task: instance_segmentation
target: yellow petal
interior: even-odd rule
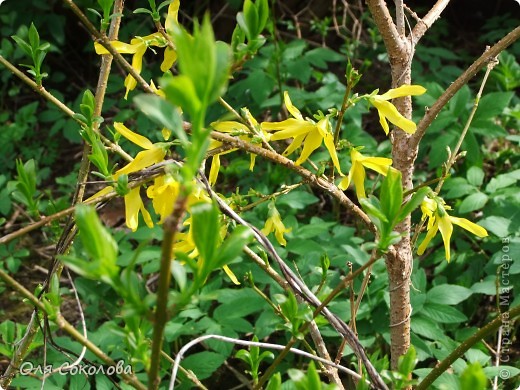
[[[227,265],[225,265],[224,264],[223,269],[226,274],[231,280],[235,285],[240,285],[240,283],[235,275]]]
[[[148,211],[145,207],[143,203],[141,202],[140,210],[142,214],[146,225],[150,228],[152,228],[154,225],[151,217]]]
[[[142,151],[137,154],[134,160],[116,172],[117,175],[126,174],[139,171],[145,168],[162,161],[166,153],[164,149],[158,147],[154,147],[154,148],[147,150]]]
[[[217,154],[213,156],[210,171],[209,178],[209,182],[212,187],[216,182],[218,175],[220,167],[220,156],[221,155]]]
[[[427,233],[423,241],[420,245],[417,250],[417,255],[422,255],[430,242],[436,234],[438,230],[438,225],[436,221],[435,222],[431,227],[432,228],[427,230]]]
[[[307,133],[296,136],[291,143],[286,149],[283,153],[284,156],[287,156],[294,152],[298,147],[300,147],[303,142],[307,136]]]
[[[395,89],[391,89],[379,97],[384,100],[388,100],[400,97],[409,96],[415,96],[424,94],[427,90],[425,88],[419,85],[403,85]]]
[[[350,179],[350,174],[349,174],[342,179],[338,185],[338,188],[343,191],[344,191],[349,188],[351,177]]]
[[[306,161],[312,152],[321,146],[322,141],[322,137],[318,130],[316,129],[311,132],[305,137],[303,150],[300,156],[294,164],[299,165]]]
[[[374,99],[371,99],[371,103],[377,108],[381,118],[381,115],[385,117],[392,123],[404,131],[410,134],[415,133],[416,129],[416,124],[412,121],[406,118],[400,114],[394,105],[387,101],[377,99],[377,95]],[[387,132],[386,128],[384,132]]]
[[[385,116],[384,116],[382,111],[378,110],[379,120],[380,123],[386,135],[390,134],[389,133],[389,126]]]
[[[234,121],[223,121],[219,122],[215,122],[211,123],[211,127],[220,132],[223,132],[228,133],[240,131],[249,132],[249,129],[244,124]]]
[[[364,166],[377,172],[385,176],[386,176],[388,170],[392,163],[392,159],[388,158],[376,157],[367,157],[363,156],[363,159],[360,160],[360,163]]]
[[[173,65],[177,58],[177,54],[176,51],[169,46],[168,45],[165,49],[164,54],[164,59],[160,66],[161,71],[164,72],[168,71]]]
[[[444,243],[446,260],[449,262],[450,260],[450,242],[453,229],[453,226],[449,219],[445,216],[446,217],[437,217],[439,230],[440,230]]]
[[[180,0],[173,0],[170,4],[168,8],[168,12],[165,23],[165,28],[168,33],[171,34],[174,28],[175,24],[178,24],[178,13],[180,5]]]
[[[281,130],[271,136],[271,141],[273,141],[295,137],[299,135],[309,133],[315,129],[316,125],[310,122],[302,120],[292,119],[287,119],[287,120],[280,122],[267,123],[265,122],[261,124],[263,130]]]
[[[252,171],[253,171],[255,165],[256,157],[257,155],[253,153],[250,153],[250,163],[249,170]]]
[[[366,174],[364,167],[360,163],[356,162],[348,174],[352,176],[351,180],[355,183],[354,184],[356,191],[357,199],[366,198],[366,195],[364,187],[364,181]]]
[[[114,188],[110,186],[108,186],[97,192],[93,195],[86,199],[85,198],[85,202],[89,201],[96,198],[103,196],[110,193],[114,191]]]
[[[475,235],[479,237],[484,237],[488,236],[488,232],[482,227],[464,218],[460,218],[451,216],[448,217],[452,223],[457,225],[467,230]]]
[[[125,204],[125,213],[126,223],[127,227],[134,231],[138,228],[138,214],[140,210],[142,204],[142,200],[140,196],[140,187],[135,188],[130,190],[128,194],[124,196]]]
[[[264,225],[264,228],[261,230],[263,234],[267,236],[268,235],[274,230],[274,225],[271,217],[269,217],[266,221]]]
[[[135,45],[122,42],[118,41],[111,41],[110,43],[114,48],[116,51],[122,54],[134,54],[137,50],[139,45]],[[104,46],[97,42],[94,43],[96,54],[101,55],[106,54],[110,54],[109,52]]]
[[[325,119],[318,122],[317,127],[320,131],[320,132],[323,137],[324,143],[332,159],[334,165],[341,176],[342,174],[336,150],[334,143],[334,139],[332,135],[326,128],[322,123],[326,121]]]
[[[303,117],[298,109],[292,104],[291,100],[287,91],[285,91],[284,94],[284,102],[287,109],[292,116],[297,119],[303,120]]]
[[[153,144],[150,140],[143,136],[134,132],[129,129],[122,123],[118,122],[114,122],[114,127],[116,131],[117,131],[124,137],[133,143],[139,146],[144,149],[150,149],[155,148]]]
[[[161,131],[162,137],[163,135],[163,139],[167,141],[171,137],[172,131],[164,127]]]

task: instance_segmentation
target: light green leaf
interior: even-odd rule
[[[488,196],[481,192],[477,192],[470,195],[463,200],[459,207],[459,213],[467,213],[472,211],[479,210],[486,204],[488,200]]]
[[[469,364],[462,374],[460,378],[461,390],[483,390],[487,388],[487,384],[488,382],[483,370],[479,363],[473,363]]]
[[[427,301],[429,302],[447,305],[455,305],[465,300],[474,293],[472,290],[462,286],[447,284],[443,284],[434,287],[426,293]]]
[[[394,222],[396,217],[399,212],[403,198],[403,194],[400,171],[393,169],[389,169],[382,183],[380,197],[381,209],[386,216],[388,221]]]
[[[213,203],[201,202],[194,205],[192,205],[190,209],[192,217],[193,238],[199,253],[203,259],[204,264],[208,265],[213,263],[214,258],[219,240],[220,240],[219,233],[220,226],[219,223],[219,214],[217,209]],[[211,271],[212,269],[207,270]]]
[[[485,175],[483,170],[480,167],[474,166],[468,169],[467,176],[468,182],[474,186],[481,186]]]
[[[485,228],[490,232],[494,234],[499,237],[505,237],[509,235],[509,227],[511,223],[511,220],[504,217],[498,216],[490,216],[479,221],[479,225]]]
[[[167,101],[156,95],[145,94],[135,96],[134,101],[138,108],[149,118],[155,123],[172,131],[181,142],[183,145],[187,145],[188,139],[183,127],[182,119],[177,108]]]
[[[445,305],[455,305],[467,299],[473,292],[468,288],[451,284],[443,284],[434,287],[426,293],[426,298],[428,302],[439,303]]]
[[[221,267],[229,263],[242,253],[242,251],[245,245],[250,242],[253,237],[253,231],[249,228],[245,226],[238,226],[227,239],[223,242],[218,251],[217,257],[215,261],[215,267]]]

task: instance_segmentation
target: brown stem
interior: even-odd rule
[[[416,148],[424,135],[427,129],[443,108],[458,91],[471,79],[476,75],[478,71],[489,63],[490,59],[496,57],[504,50],[520,38],[520,26],[514,29],[498,42],[487,50],[456,79],[427,111],[425,115],[417,125],[417,129],[410,143],[411,147]]]
[[[513,329],[511,321],[520,315],[520,306],[516,306],[516,307],[500,315],[463,342],[443,360],[435,366],[433,370],[417,385],[416,390],[425,390],[429,388],[440,375],[446,371],[455,360],[459,358],[471,347],[478,342],[494,332],[505,322]]]
[[[188,196],[182,188],[181,193],[176,201],[172,214],[167,217],[163,225],[164,234],[162,243],[160,268],[159,275],[159,282],[157,294],[157,304],[155,312],[155,320],[152,343],[151,359],[150,368],[148,373],[150,389],[157,389],[160,383],[159,371],[164,329],[166,323],[168,319],[168,295],[170,287],[171,275],[171,267],[173,246],[176,234],[179,230],[186,207]]]

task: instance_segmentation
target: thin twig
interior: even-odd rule
[[[470,337],[463,342],[444,359],[436,365],[430,373],[416,386],[415,390],[425,390],[429,388],[439,376],[447,370],[454,361],[460,357],[470,348],[475,344],[494,332],[505,322],[513,328],[513,320],[520,315],[520,304],[506,312],[504,312],[492,321],[476,332]]]
[[[205,335],[197,338],[184,345],[178,353],[176,357],[174,366],[173,366],[169,389],[174,390],[174,384],[180,362],[184,354],[193,346],[208,339],[213,339],[244,346],[251,346],[269,349],[282,350],[286,348],[285,346],[276,344],[267,343],[242,340],[219,335]],[[304,351],[294,348],[290,348],[290,352],[322,363],[335,368],[352,376],[357,379],[363,379],[360,375],[353,371],[347,368],[337,364],[329,360],[316,356]]]

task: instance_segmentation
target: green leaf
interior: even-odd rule
[[[395,222],[398,223],[403,220],[406,216],[410,214],[418,207],[419,207],[424,198],[427,194],[431,192],[431,189],[428,187],[424,187],[419,189],[415,192],[407,203],[403,205],[403,206],[399,212],[396,217]]]
[[[475,166],[473,166],[468,170],[467,174],[467,178],[469,183],[474,186],[481,186],[485,175],[483,170],[479,167]]]
[[[202,105],[191,79],[187,76],[183,75],[176,76],[174,77],[167,73],[160,81],[161,86],[168,100],[175,105],[182,108],[186,112],[193,117],[197,116],[201,109]]]
[[[486,390],[488,382],[483,370],[479,363],[475,362],[476,363],[469,364],[462,374],[460,378],[461,390]]]
[[[413,370],[417,362],[416,352],[414,347],[412,346],[411,345],[405,355],[399,357],[398,370],[399,372],[405,376],[408,376]]]
[[[434,287],[426,293],[427,301],[429,302],[448,305],[455,305],[465,300],[474,293],[472,290],[462,286],[447,284],[443,284]]]
[[[307,389],[319,389],[322,387],[320,378],[318,374],[315,366],[314,361],[311,361],[308,366],[307,373]]]
[[[278,372],[271,377],[267,385],[266,390],[280,390],[282,386],[281,374]]]
[[[509,235],[509,227],[512,221],[507,218],[499,216],[490,216],[479,221],[479,225],[485,228],[492,233],[499,237],[505,237]]]
[[[226,359],[226,357],[220,354],[214,352],[208,351],[196,353],[184,358],[182,362],[182,367],[188,370],[192,370],[198,379],[202,380],[208,378],[223,364]]]
[[[470,90],[468,86],[464,85],[452,98],[449,103],[449,109],[454,117],[460,117],[467,113],[466,107],[470,102]]]
[[[386,216],[388,221],[394,222],[399,211],[403,200],[403,195],[401,177],[400,171],[393,169],[389,169],[382,183],[380,197],[381,209]]]
[[[484,207],[488,200],[488,196],[481,192],[477,192],[470,195],[463,200],[459,207],[459,213],[467,213],[472,211],[479,210]]]
[[[31,47],[26,41],[19,37],[15,35],[11,36],[11,37],[17,44],[28,56],[32,57],[32,49]]]
[[[28,31],[28,34],[29,42],[34,52],[39,46],[40,44],[40,38],[37,30],[34,24],[32,22],[31,25]]]
[[[451,306],[429,302],[425,302],[423,309],[421,313],[429,317],[434,321],[441,323],[460,323],[466,321],[467,317],[460,311]]]
[[[485,119],[491,119],[501,114],[508,105],[513,96],[513,92],[493,92],[487,94],[480,100],[479,105],[474,117],[474,121]]]
[[[172,131],[184,146],[188,144],[188,138],[184,129],[182,120],[178,109],[169,102],[156,95],[146,94],[142,94],[134,97],[134,102],[141,111],[150,119],[155,123]]]
[[[250,0],[245,0],[243,10],[244,17],[246,24],[247,22],[247,27],[251,35],[247,37],[252,41],[259,33],[259,28],[257,8],[255,4]]]
[[[116,264],[118,249],[117,244],[112,236],[102,224],[93,206],[81,205],[76,206],[75,217],[79,230],[82,244],[88,254],[99,267],[99,275],[106,283],[117,276],[119,268]]]
[[[243,226],[238,226],[231,234],[222,244],[219,249],[217,257],[215,261],[215,267],[221,267],[231,262],[242,253],[242,251],[245,245],[250,242],[253,237],[253,231],[249,227]]]
[[[216,253],[217,245],[220,240],[219,233],[220,227],[218,210],[213,203],[201,202],[192,205],[190,209],[192,218],[193,239],[205,265],[212,264]],[[208,269],[209,273],[212,269]]]

